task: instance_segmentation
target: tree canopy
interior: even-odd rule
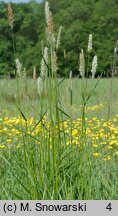
[[[86,59],[87,59],[87,54],[88,38],[89,34],[93,34],[93,50],[90,57],[92,59],[94,55],[98,55],[98,74],[104,72],[105,76],[109,72],[111,68],[111,64],[113,60],[113,54],[117,39],[118,35],[118,0],[73,0],[49,0],[51,10],[53,15],[55,36],[56,35],[60,26],[62,26],[61,46],[58,52],[59,65],[59,75],[63,76],[69,74],[70,70],[72,70],[74,75],[78,75],[79,61],[79,54],[82,48],[84,50]],[[12,6],[14,17],[14,27],[13,27],[15,43],[15,57],[13,51],[13,41],[12,32],[9,26],[8,20],[7,9],[7,4],[2,1],[0,4],[0,74],[10,74],[14,73],[14,59],[19,58],[26,70],[29,76],[32,74],[33,68],[35,64],[38,74],[40,73],[41,52],[42,48],[45,44],[46,39],[45,36],[45,17],[44,6],[45,2],[40,3],[40,4],[32,0],[28,3],[11,4]]]

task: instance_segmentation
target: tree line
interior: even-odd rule
[[[115,71],[117,74],[117,57],[114,63],[114,53],[117,53],[118,49],[118,12],[118,0],[71,0],[49,0],[51,10],[53,15],[54,26],[54,30],[56,37],[58,32],[59,27],[62,26],[61,40],[61,44],[60,48],[57,53],[58,57],[58,72],[59,76],[68,76],[71,69],[73,72],[73,76],[77,76],[79,73],[79,54],[83,48],[85,55],[86,62],[88,58],[87,53],[87,49],[89,33],[93,35],[93,49],[89,58],[92,60],[93,56],[97,54],[98,60],[98,68],[97,75],[103,74],[103,76],[109,76],[111,72],[111,68],[113,63],[115,64]],[[46,42],[45,25],[46,25],[44,7],[45,1],[39,4],[33,0],[27,3],[12,4],[13,14],[14,18],[13,29],[12,33],[8,20],[8,5],[2,1],[0,3],[0,75],[14,75],[15,68],[14,63],[15,58],[19,58],[23,65],[26,69],[28,76],[32,76],[34,66],[36,67],[38,76],[40,73],[40,65],[42,56],[41,54]],[[13,38],[14,40],[15,55],[14,56],[13,49]],[[87,70],[90,71],[91,65],[88,65],[89,69]]]

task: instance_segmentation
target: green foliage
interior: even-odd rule
[[[58,53],[59,65],[59,73],[61,76],[68,75],[71,69],[73,71],[73,75],[78,75],[78,68],[79,54],[82,47],[86,53],[87,48],[88,36],[91,32],[93,35],[93,40],[94,42],[93,51],[91,55],[91,59],[95,54],[98,56],[98,61],[99,65],[98,70],[98,74],[105,72],[106,76],[109,70],[110,71],[112,60],[113,52],[117,38],[118,34],[118,28],[117,24],[118,16],[117,9],[118,11],[118,4],[117,0],[82,0],[84,1],[78,0],[69,1],[63,0],[49,0],[51,10],[53,14],[55,26],[54,30],[56,35],[61,24],[63,26],[61,47]],[[29,76],[31,76],[34,65],[35,65],[39,75],[40,71],[40,68],[42,40],[45,41],[45,24],[44,1],[40,5],[34,1],[28,3],[12,4],[13,11],[15,20],[14,25],[15,44],[16,52],[15,57],[20,59],[24,66],[25,66]],[[13,73],[14,69],[14,61],[13,48],[12,33],[10,28],[8,24],[7,11],[7,4],[3,2],[0,2],[0,18],[1,16],[0,25],[0,74],[6,74]],[[66,50],[66,59],[64,59],[64,50]]]
[[[57,86],[54,86],[54,80],[49,80],[50,88],[46,97],[34,97],[34,88],[36,84],[33,79],[28,79],[28,91],[24,92],[23,84],[19,89],[21,97],[17,99],[17,93],[16,86],[23,83],[22,79],[20,84],[16,79],[12,80],[0,79],[0,102],[1,106],[0,129],[0,159],[1,163],[0,170],[0,186],[1,184],[0,196],[1,200],[12,200],[16,199],[23,200],[102,200],[117,200],[118,196],[117,190],[118,186],[117,175],[118,177],[118,152],[117,148],[118,138],[118,107],[117,102],[118,79],[100,79],[99,85],[97,85],[99,80],[89,79],[85,90],[83,83],[87,80],[74,79],[71,80],[71,89],[73,92],[73,105],[70,105],[68,88],[70,80],[66,79],[62,79],[58,80]],[[56,124],[49,120],[48,115],[51,109],[53,115],[56,101],[59,102],[57,107]],[[81,98],[89,105],[83,110]],[[56,92],[59,85],[60,87],[60,98]],[[53,107],[45,108],[50,101]],[[61,122],[57,112],[61,113]],[[81,111],[84,111],[81,119]],[[111,85],[112,81],[115,84]]]

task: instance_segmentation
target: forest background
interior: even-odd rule
[[[93,34],[93,44],[94,42],[93,50],[90,57],[92,59],[95,54],[98,56],[98,70],[96,76],[100,75],[101,73],[105,76],[110,76],[111,66],[113,61],[114,51],[118,51],[118,0],[53,0],[49,0],[49,2],[53,16],[55,27],[54,31],[55,33],[55,37],[57,37],[59,27],[62,26],[61,45],[58,51],[58,56],[59,62],[58,69],[58,76],[68,76],[71,69],[73,72],[73,76],[77,76],[79,73],[79,54],[82,48],[84,49],[86,57],[88,38],[89,34]],[[34,65],[36,68],[38,76],[39,74],[43,48],[46,43],[45,32],[45,19],[44,6],[45,2],[39,3],[33,0],[27,3],[12,3],[13,12],[14,16],[14,25],[13,32],[14,30],[15,48],[15,58],[19,58],[25,68],[27,72],[28,76],[32,76]],[[1,0],[0,5],[0,78],[11,76],[15,74],[14,67],[13,39],[11,30],[8,21],[8,15],[7,10],[8,4]],[[117,64],[116,66],[116,76],[117,74]]]

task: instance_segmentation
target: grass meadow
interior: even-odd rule
[[[69,78],[58,78],[58,49],[61,44],[61,26],[56,39],[54,33],[52,14],[50,10],[49,4],[46,0],[45,8],[46,26],[46,46],[42,48],[42,57],[40,71],[40,76],[36,78],[36,69],[34,66],[33,78],[28,78],[26,71],[22,64],[16,56],[14,42],[14,35],[13,28],[14,20],[11,5],[8,5],[8,14],[10,27],[12,31],[16,77],[13,79],[0,79],[0,183],[1,187],[0,192],[0,200],[14,200],[12,199],[29,200],[102,200],[106,199],[110,200],[118,198],[118,79],[114,76],[115,72],[115,60],[111,72],[111,78],[107,79],[101,77],[95,78],[97,67],[97,56],[94,56],[92,63],[88,61],[92,51],[92,33],[89,36],[87,52],[88,60],[86,61],[83,50],[81,50],[80,55],[78,73],[78,78],[72,78],[72,71]],[[92,77],[87,79],[89,71]],[[116,60],[116,53],[114,53],[115,57]]]
[[[35,82],[33,79],[28,80],[28,86],[26,93],[21,92],[20,104],[14,92],[17,92],[17,84],[16,80],[0,80],[0,155],[1,173],[0,182],[1,186],[0,195],[1,199],[118,199],[118,120],[117,85],[118,81],[115,77],[113,80],[109,79],[100,79],[96,89],[92,91],[92,95],[85,109],[85,120],[82,119],[83,111],[81,97],[81,89],[82,79],[72,79],[72,93],[73,91],[72,101],[70,100],[69,79],[65,79],[62,83],[59,78],[60,88],[60,99],[62,104],[63,110],[59,109],[61,116],[56,117],[57,119],[55,123],[49,119],[49,113],[45,111],[48,98],[47,94],[43,95],[41,99],[37,94]],[[89,79],[86,94],[87,98],[92,90],[92,86],[97,82],[97,79]],[[112,81],[112,91],[109,89]],[[83,126],[83,120],[85,125]]]

